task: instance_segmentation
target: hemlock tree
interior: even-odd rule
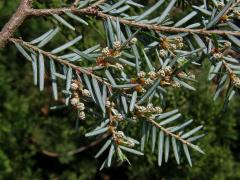
[[[129,162],[126,154],[143,155],[144,147],[150,140],[152,152],[157,152],[159,166],[168,161],[171,150],[178,164],[185,157],[191,167],[192,165],[190,149],[204,153],[194,142],[205,135],[198,132],[203,126],[189,127],[193,120],[179,121],[181,114],[178,109],[170,109],[166,94],[174,89],[185,91],[196,90],[193,86],[196,81],[194,72],[201,70],[203,61],[209,61],[211,65],[208,78],[216,86],[215,101],[220,95],[225,97],[224,110],[237,92],[240,85],[240,80],[238,76],[240,69],[238,58],[240,42],[238,38],[240,34],[238,24],[240,12],[240,0],[220,1],[213,0],[209,2],[204,0],[201,5],[192,5],[192,11],[175,20],[171,19],[170,13],[174,10],[177,0],[166,1],[160,0],[147,9],[142,5],[131,0],[111,1],[102,0],[96,1],[87,0],[81,1],[77,0],[61,8],[49,9],[34,9],[32,0],[22,0],[16,12],[0,32],[0,47],[4,48],[7,43],[13,43],[22,54],[32,65],[34,80],[34,84],[39,86],[40,91],[44,90],[46,76],[50,75],[52,86],[52,93],[55,100],[64,99],[64,103],[52,107],[52,110],[69,106],[78,114],[79,119],[86,121],[90,118],[94,118],[96,123],[92,130],[84,135],[97,139],[93,143],[102,141],[102,147],[95,157],[106,155],[105,159],[101,167],[111,167],[112,161]],[[57,25],[40,36],[28,41],[13,37],[14,33],[27,17],[50,16]],[[77,30],[78,26],[73,25],[79,23],[83,26],[102,21],[105,34],[106,45],[100,45],[98,41],[94,46],[84,49],[79,48],[84,38],[80,33],[76,38],[68,40],[68,35]],[[66,42],[53,49],[49,50],[43,47],[55,40],[53,38],[61,33],[61,28]],[[137,134],[130,131],[134,125],[139,131],[141,135],[139,142]]]

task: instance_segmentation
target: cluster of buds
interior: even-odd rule
[[[171,81],[171,86],[175,88],[180,88],[181,86],[182,85],[178,82],[176,81]]]
[[[232,46],[231,42],[227,41],[225,41],[224,44],[219,44],[219,48],[213,48],[212,50],[212,54],[214,58],[219,60],[222,59],[224,51]]]
[[[74,97],[79,97],[79,95],[86,97],[91,97],[91,95],[89,91],[89,90],[83,88],[83,85],[79,82],[75,80],[71,85],[71,89],[73,92]]]
[[[141,90],[143,89],[145,90],[142,86],[146,85],[147,86],[152,85],[157,79],[161,78],[161,80],[160,84],[162,85],[166,85],[171,86],[176,88],[180,87],[180,84],[176,81],[172,80],[173,70],[171,66],[166,66],[166,67],[161,69],[156,72],[155,71],[151,71],[147,73],[146,73],[143,71],[138,72],[138,77],[137,79],[133,79],[132,78],[131,83],[136,83],[140,84],[139,86],[141,86]],[[137,87],[134,88],[139,92],[136,88],[140,88],[137,86]]]
[[[135,142],[130,138],[126,137],[123,131],[116,131],[114,132],[115,136],[116,139],[115,139],[118,143],[119,144],[124,144],[130,147],[134,147],[135,146]]]
[[[137,83],[141,85],[135,87],[135,89],[136,91],[144,93],[146,91],[143,87],[144,84],[145,86],[146,82],[145,82],[146,80],[145,75],[146,77],[146,72],[142,71],[138,72],[136,80],[135,78],[131,79],[131,83],[133,84],[137,84]]]
[[[120,64],[110,60],[107,58],[115,58],[121,56],[121,49],[122,45],[120,41],[115,41],[113,44],[114,49],[109,49],[109,47],[107,47],[103,48],[101,52],[103,53],[97,58],[96,62],[98,66],[111,67],[112,67],[120,71],[122,71],[124,69],[123,65]]]
[[[78,114],[79,118],[81,119],[85,119],[85,114],[84,109],[85,111],[85,107],[84,103],[80,102],[79,94],[80,95],[86,97],[91,97],[90,92],[86,89],[83,88],[82,83],[81,85],[78,81],[74,81],[71,85],[71,90],[73,91],[73,95],[70,101],[71,105],[77,109],[79,113]]]
[[[231,19],[232,18],[232,14],[228,15],[227,14],[223,15],[220,19],[220,23],[225,23]]]
[[[232,46],[231,42],[227,41],[225,42],[224,43],[224,48],[228,48]]]
[[[161,49],[159,52],[160,57],[164,58],[165,57],[168,55],[168,51],[164,49]]]
[[[106,56],[110,56],[110,49],[108,47],[104,47],[106,48],[103,48],[101,52],[102,52],[102,54]]]
[[[165,38],[161,38],[160,40],[160,44],[161,50],[159,51],[159,55],[162,57],[166,57],[169,51],[171,54],[177,49],[182,49],[184,45],[183,42],[183,38],[181,36],[177,36],[177,37],[173,39]]]
[[[134,39],[133,37],[130,41],[131,44],[136,44],[138,40],[138,39],[134,37]]]
[[[176,88],[180,88],[181,86],[179,82],[173,80],[172,77],[173,71],[171,66],[167,66],[164,68],[160,69],[157,73],[161,78],[162,76],[162,79],[160,83],[162,85],[172,86],[172,87]]]
[[[120,50],[122,45],[120,41],[117,41],[113,42],[113,45],[114,49],[119,50]]]
[[[114,49],[109,49],[109,47],[107,47],[103,48],[101,52],[102,52],[102,55],[99,57],[106,57],[104,58],[109,57],[117,57],[121,56],[121,50],[120,52],[121,46],[121,42],[119,41],[115,41],[113,44]]]
[[[145,78],[144,78],[146,74],[145,72],[141,71],[137,74],[139,75],[141,75],[136,78],[133,78],[129,81],[133,84],[140,84],[136,86],[135,85],[135,90],[140,93],[145,93],[146,91],[146,89],[142,86],[145,85]]]
[[[117,121],[122,121],[123,120],[123,116],[121,114],[117,114],[113,116],[112,119],[112,120]]]
[[[124,69],[123,65],[122,65],[118,63],[116,63],[114,67],[118,70],[121,71]]]
[[[223,2],[219,2],[218,4],[218,8],[222,9],[225,5]]]
[[[223,56],[223,54],[221,53],[214,53],[213,56],[215,59],[221,59]]]
[[[80,119],[85,119],[85,112],[84,114],[85,106],[83,102],[82,104],[79,100],[79,97],[72,97],[70,101],[72,106],[76,108],[79,112],[78,115]]]
[[[121,138],[125,137],[125,135],[123,131],[116,131],[115,134],[117,137],[117,138]]]
[[[229,47],[230,44],[231,46],[230,42],[225,42],[223,46],[223,48],[213,48],[212,50],[212,54],[213,58],[218,59],[218,60],[222,59],[224,50]]]
[[[240,78],[235,75],[232,77],[232,81],[233,85],[237,88],[240,88]]]
[[[148,103],[150,104],[147,104],[147,106],[143,106],[135,105],[135,107],[138,113],[141,113],[139,114],[143,115],[147,113],[153,113],[157,114],[162,113],[162,108],[157,106],[158,107],[154,107],[152,103]]]
[[[116,105],[115,104],[114,102],[106,101],[105,106],[108,108],[112,108]]]
[[[196,79],[195,75],[191,73],[188,74],[184,72],[179,72],[177,75],[177,77],[182,78],[186,78],[187,77],[192,79]]]
[[[240,19],[240,10],[239,9],[235,9],[233,12],[234,16],[238,17],[236,18],[239,19]]]
[[[139,78],[143,78],[147,75],[146,74],[144,71],[139,71],[141,72],[137,72],[139,73],[137,74]]]

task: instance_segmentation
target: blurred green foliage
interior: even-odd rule
[[[180,107],[180,111],[188,118],[193,118],[196,124],[203,124],[207,136],[200,141],[201,146],[207,154],[202,156],[197,153],[193,153],[193,161],[194,165],[191,169],[186,162],[177,167],[173,156],[169,162],[161,167],[157,167],[157,155],[150,152],[150,148],[146,150],[145,157],[132,157],[133,166],[128,166],[127,164],[117,165],[115,167],[98,172],[102,159],[96,160],[93,157],[100,145],[90,148],[86,151],[73,155],[66,154],[80,147],[88,144],[91,141],[83,137],[84,133],[95,123],[90,117],[85,122],[78,122],[75,112],[70,112],[68,108],[50,112],[49,107],[61,103],[55,102],[49,97],[51,90],[48,86],[44,92],[39,92],[37,87],[34,87],[32,77],[31,66],[16,50],[12,45],[8,45],[5,49],[0,51],[0,179],[67,179],[71,180],[84,179],[192,179],[211,179],[215,180],[234,179],[240,179],[240,132],[239,109],[240,105],[239,98],[230,103],[228,110],[224,112],[221,109],[223,102],[212,102],[213,89],[210,83],[206,81],[206,77],[208,64],[202,65],[205,70],[198,73],[199,82],[197,85],[198,92],[176,91],[169,94],[169,107],[176,108]],[[26,21],[16,34],[18,36],[27,37],[28,40],[39,35],[55,24],[47,18],[37,18]],[[81,48],[88,47],[94,43],[94,40],[98,40],[101,44],[104,43],[104,34],[101,28],[101,23],[97,23],[89,18],[90,28],[85,28],[79,27],[77,33],[84,35],[84,41],[82,41]],[[2,0],[0,3],[0,28],[7,22],[17,5],[16,1]],[[34,5],[38,7],[60,7],[65,1],[58,0],[46,1],[40,0]],[[60,37],[50,45],[50,47],[60,43],[64,40]],[[67,34],[67,38],[71,38],[75,34]],[[65,36],[67,31],[61,31]]]

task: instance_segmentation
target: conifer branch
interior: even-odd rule
[[[118,18],[104,13],[98,10],[97,6],[102,3],[106,1],[104,0],[100,0],[86,8],[80,9],[75,8],[74,6],[67,8],[45,9],[34,9],[31,7],[32,3],[32,0],[22,0],[16,12],[11,18],[7,24],[5,25],[0,33],[0,48],[3,48],[7,42],[13,35],[14,33],[27,17],[32,16],[45,16],[55,14],[62,14],[68,12],[75,13],[73,14],[78,14],[94,16],[104,19],[111,18],[109,19],[115,20]],[[139,28],[147,29],[162,32],[166,32],[177,33],[181,32],[188,33],[193,33],[205,35],[217,34],[218,35],[229,35],[240,36],[240,32],[234,31],[216,30],[197,29],[181,28],[171,27],[159,25],[153,25],[144,23],[140,23],[135,21],[123,19],[124,18],[119,18],[119,22],[126,25],[133,26]]]
[[[111,89],[112,85],[105,81],[100,77],[96,75],[90,71],[86,69],[79,66],[73,64],[68,61],[57,56],[49,52],[45,51],[41,49],[36,46],[32,45],[31,44],[20,39],[12,38],[10,38],[10,41],[14,43],[18,43],[34,51],[46,56],[47,57],[67,66],[70,67],[78,72],[91,76],[95,78],[100,82],[104,84],[110,89]]]

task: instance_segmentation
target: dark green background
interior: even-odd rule
[[[48,110],[53,105],[60,104],[61,102],[54,102],[52,98],[48,98],[51,91],[49,80],[46,78],[46,87],[44,92],[40,92],[33,84],[31,65],[16,50],[15,46],[9,45],[4,49],[0,51],[0,179],[67,179],[71,180],[80,179],[106,179],[110,178],[115,179],[211,179],[217,180],[228,179],[240,179],[240,149],[239,145],[240,141],[240,114],[239,107],[240,109],[239,97],[230,103],[228,110],[225,112],[221,112],[222,101],[213,102],[212,99],[214,89],[210,82],[205,81],[207,72],[208,64],[204,64],[203,69],[197,76],[199,83],[196,84],[198,91],[191,93],[187,91],[176,91],[169,93],[170,102],[169,106],[177,108],[181,106],[180,111],[188,118],[193,118],[196,125],[203,124],[207,136],[202,139],[199,144],[206,153],[204,156],[194,152],[192,153],[193,167],[191,168],[187,165],[186,161],[177,167],[173,156],[169,162],[162,167],[157,167],[157,155],[151,153],[149,148],[147,148],[144,157],[130,157],[133,166],[123,165],[116,165],[110,169],[106,169],[101,172],[97,172],[103,159],[94,159],[94,155],[101,146],[97,146],[74,156],[67,156],[66,153],[89,143],[89,139],[84,138],[84,133],[95,123],[90,118],[83,122],[79,122],[79,126],[76,126],[77,121],[76,114],[68,109],[53,111]],[[53,26],[55,22],[47,18],[31,18],[24,23],[16,34],[16,36],[29,40],[37,36]],[[101,29],[101,24],[89,18],[90,28],[84,28],[79,26],[77,33],[83,34],[84,38],[80,48],[88,47],[96,43],[104,43],[104,35]],[[19,1],[11,0],[0,0],[0,28],[4,25],[12,14]],[[39,1],[34,5],[38,7],[54,7],[61,6],[65,1],[58,0],[44,1]],[[60,35],[48,48],[54,47],[63,41]],[[73,32],[61,31],[69,40],[76,35]],[[46,151],[60,153],[61,157],[52,157],[43,152]],[[150,4],[155,1],[149,1]]]

